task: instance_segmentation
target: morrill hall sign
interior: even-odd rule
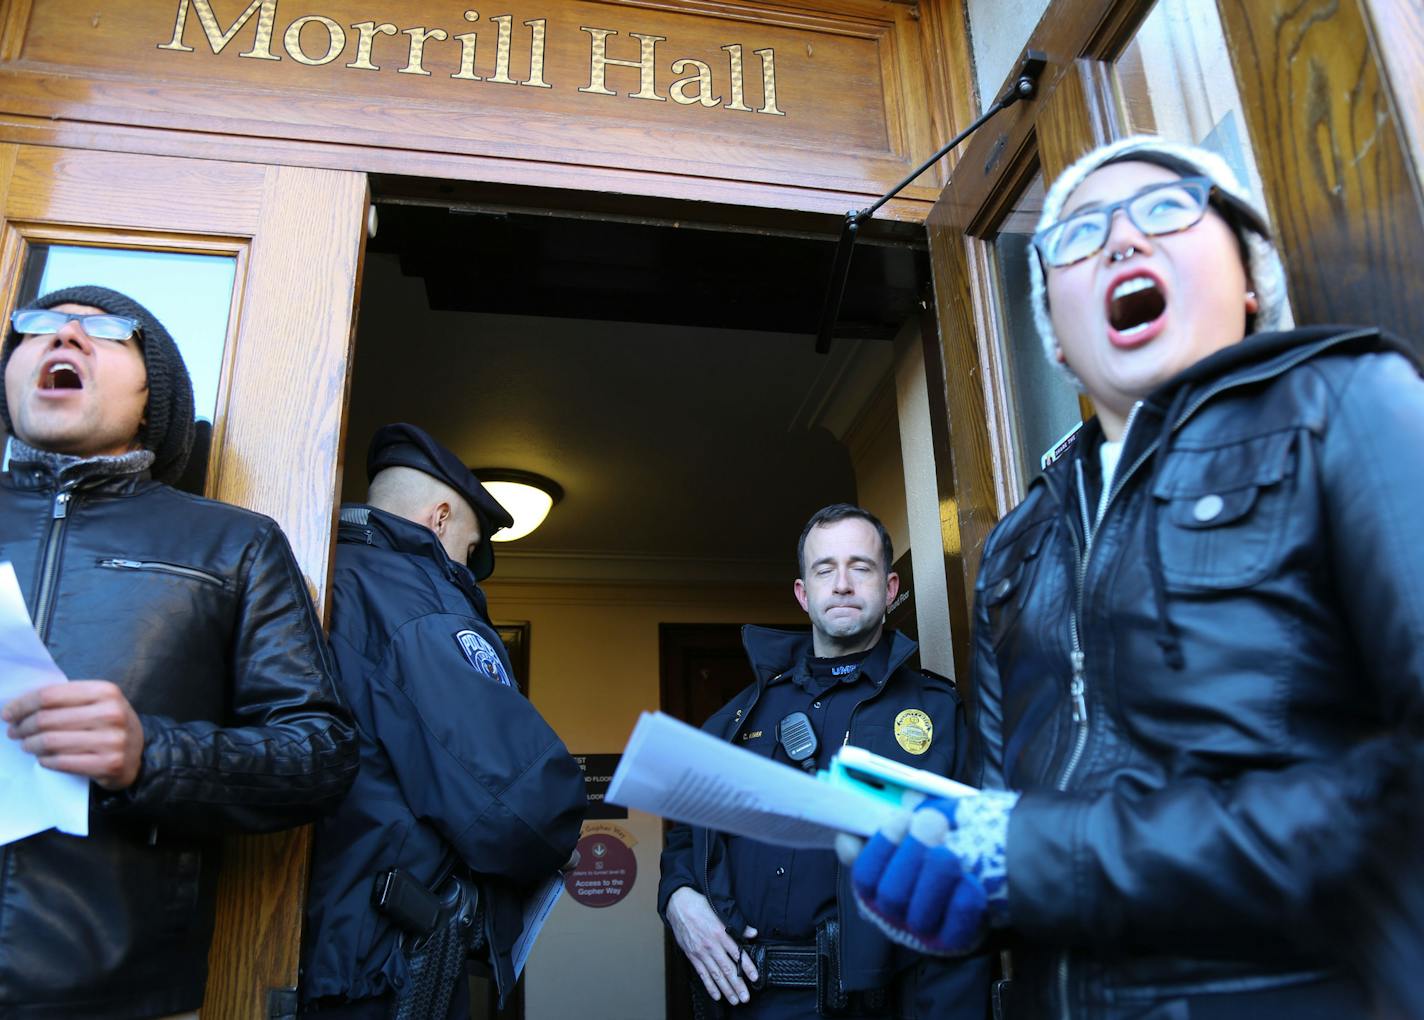
[[[232,0],[177,0],[162,37],[153,43],[170,61],[237,60],[251,67],[284,65],[311,74],[313,69],[340,70],[345,84],[368,95],[375,76],[386,76],[388,83],[424,79],[470,90],[469,97],[490,98],[490,89],[513,87],[725,111],[739,115],[787,116],[778,95],[776,49],[735,39],[688,40],[684,48],[665,30],[660,32],[645,25],[565,22],[546,16],[531,17],[458,5],[447,7],[449,21],[437,24],[430,15],[443,5],[421,4],[418,24],[388,15],[355,16],[335,10],[312,14],[312,4],[291,5],[275,0],[252,0],[244,6]],[[666,13],[610,5],[578,4],[584,14],[620,15],[623,19],[666,20]]]

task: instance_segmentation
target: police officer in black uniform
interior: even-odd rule
[[[667,833],[658,908],[700,979],[692,983],[697,1017],[733,1016],[758,1020],[807,1020],[818,1017],[983,1020],[988,1004],[988,963],[983,957],[951,962],[926,960],[895,946],[856,911],[848,877],[831,850],[795,850],[679,824]],[[837,503],[813,514],[799,538],[795,596],[810,618],[811,634],[747,626],[742,635],[757,681],[709,719],[703,729],[753,752],[810,771],[825,767],[842,743],[853,743],[887,757],[944,775],[958,774],[964,758],[964,718],[952,681],[909,665],[917,645],[902,634],[883,631],[885,612],[898,593],[890,539],[881,521],[860,507]]]
[[[523,896],[571,859],[586,805],[582,773],[556,734],[521,693],[476,582],[494,569],[490,534],[514,522],[461,461],[415,425],[397,424],[378,429],[368,453],[369,503],[342,507],[335,566],[331,634],[341,691],[357,720],[361,739],[361,770],[341,809],[319,825],[314,853],[301,984],[303,1011],[315,1016],[384,1019],[412,981],[412,959],[422,942],[409,917],[423,892],[438,893],[450,876],[470,876],[483,902],[482,932],[501,994],[514,984],[510,950],[522,927]],[[449,1017],[466,1015],[467,988],[461,980],[449,1007]]]

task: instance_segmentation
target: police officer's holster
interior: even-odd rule
[[[409,978],[392,1003],[390,1020],[426,1020],[448,1016],[457,983],[465,979],[467,957],[485,950],[484,929],[479,892],[474,880],[457,869],[440,884],[434,893],[441,903],[440,916],[433,929],[424,934],[408,933],[404,934]]]
[[[802,943],[753,943],[744,947],[756,968],[759,980],[749,983],[753,993],[769,986],[815,990],[818,1016],[830,1018],[877,1018],[889,1015],[890,997],[885,988],[850,992],[842,989],[840,962],[840,925],[838,920],[827,920],[818,925],[816,939]],[[713,1001],[700,979],[693,977],[693,1012],[695,1020],[722,1020],[729,1015],[723,1003]]]

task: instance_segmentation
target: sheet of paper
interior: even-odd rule
[[[81,837],[88,834],[89,779],[40,767],[36,758],[0,731],[0,844],[6,844],[52,828]],[[0,705],[36,687],[67,681],[34,629],[11,562],[0,562]]]
[[[661,713],[642,713],[605,796],[607,801],[680,821],[790,847],[831,848],[838,831],[870,836],[896,809],[868,795],[822,783],[800,769],[778,763],[718,739]]]
[[[543,926],[564,890],[563,872],[556,872],[524,903],[523,930],[511,949],[516,980],[521,974],[530,952]]]

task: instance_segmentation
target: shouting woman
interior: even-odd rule
[[[1090,396],[1097,413],[989,537],[976,586],[971,716],[979,796],[927,804],[875,837],[857,857],[854,875],[861,906],[895,937],[926,952],[966,953],[996,928],[1012,954],[1012,980],[999,991],[1001,1016],[1149,1020],[1367,1017],[1369,995],[1330,947],[1329,901],[1374,857],[1377,800],[1399,755],[1399,724],[1424,702],[1424,513],[1424,382],[1411,352],[1377,329],[1322,326],[1284,330],[1284,279],[1262,216],[1224,162],[1207,151],[1136,137],[1092,151],[1062,173],[1047,194],[1035,245],[1033,304],[1046,353]]]

